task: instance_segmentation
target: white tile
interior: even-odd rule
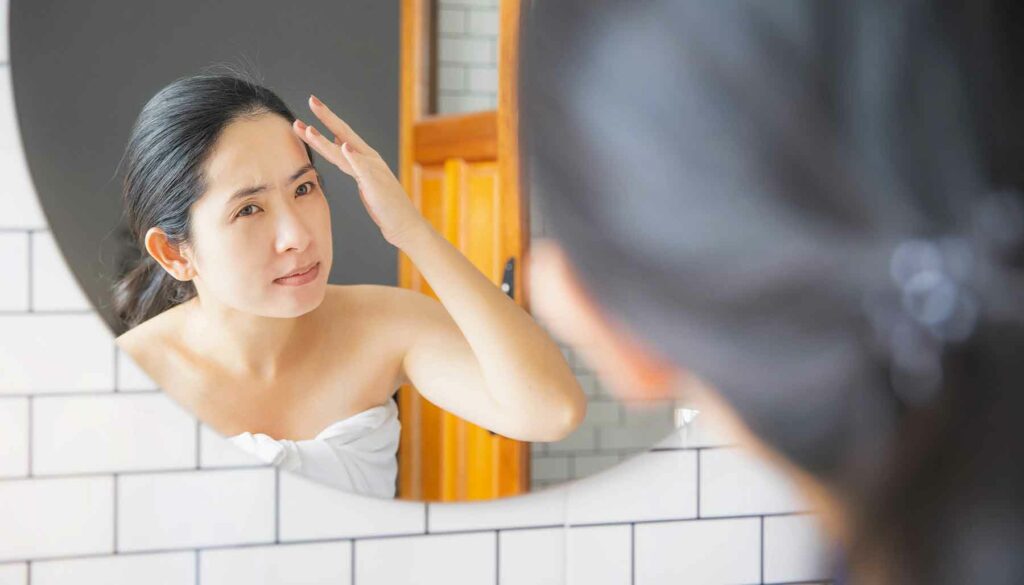
[[[618,456],[614,455],[579,455],[574,457],[573,464],[574,476],[578,478],[586,477],[609,469],[619,464],[620,460]]]
[[[620,424],[620,417],[621,407],[619,403],[611,400],[595,399],[588,400],[586,415],[582,424],[590,426],[615,425]]]
[[[696,456],[693,451],[647,453],[634,457],[607,471],[568,484],[569,494],[567,520],[571,525],[604,522],[624,522],[646,520],[691,518],[696,516]]]
[[[111,553],[113,548],[114,489],[112,477],[89,477],[83,478],[34,479],[0,482],[0,556],[0,560],[24,560],[57,556]]]
[[[495,8],[498,4],[498,0],[442,0],[441,5],[446,7],[451,6],[458,6],[476,8]]]
[[[671,423],[664,421],[656,423],[652,421],[648,424],[622,427],[602,427],[597,430],[598,444],[601,450],[646,450],[656,445],[674,432],[675,428]]]
[[[7,63],[9,59],[9,30],[8,28],[9,0],[0,0],[0,62]]]
[[[463,113],[489,110],[496,108],[496,97],[491,97],[460,95],[438,95],[438,114],[446,114]]]
[[[553,456],[533,457],[530,462],[530,473],[532,481],[543,481],[547,482],[558,481],[564,481],[570,478],[569,465],[570,455],[561,455],[559,456]]]
[[[437,32],[440,34],[457,34],[464,33],[466,28],[466,11],[460,8],[449,8],[443,7],[438,10],[438,21]]]
[[[10,66],[0,66],[0,177],[4,178],[0,186],[0,227],[29,228],[44,228],[46,224],[28,169],[22,145],[15,112],[10,74]]]
[[[241,583],[249,585],[351,585],[351,542],[331,542],[323,543],[251,547],[205,551],[200,552],[200,567],[199,582],[205,585],[233,585]]]
[[[582,425],[560,441],[548,443],[548,453],[552,454],[573,452],[578,451],[592,451],[596,450],[598,445],[597,440],[596,430],[592,427]]]
[[[194,468],[196,464],[196,435],[194,419],[163,393],[131,394],[112,394],[107,395],[36,397],[33,407],[33,471],[35,475]]]
[[[568,530],[567,561],[567,585],[630,585],[632,570],[630,525],[615,525],[574,528]]]
[[[28,568],[26,563],[12,563],[0,565],[0,585],[28,585]]]
[[[0,477],[14,477],[27,475],[29,470],[29,437],[29,400],[25,398],[0,398]]]
[[[117,383],[116,388],[120,391],[124,392],[139,391],[150,391],[159,389],[159,387],[146,372],[139,367],[131,357],[115,345],[115,349],[117,353]]]
[[[359,585],[470,585],[494,582],[496,571],[496,535],[492,532],[467,534],[390,538],[355,541],[355,582]]]
[[[468,13],[468,23],[467,32],[473,35],[497,37],[499,33],[499,16],[497,10],[483,9],[471,9]]]
[[[640,524],[635,527],[635,557],[637,582],[646,585],[674,585],[683,581],[710,585],[752,583],[760,583],[760,518],[749,518]]]
[[[764,533],[764,582],[805,581],[831,578],[828,574],[828,544],[824,533],[815,516],[809,515],[794,515],[765,518]]]
[[[0,316],[0,389],[0,394],[93,391],[112,391],[114,374],[113,339],[104,322],[94,313],[82,314],[33,314]]]
[[[429,524],[430,532],[489,529],[516,527],[547,526],[564,525],[567,489],[549,489],[514,497],[480,502],[462,503],[433,503],[428,506]]]
[[[563,528],[547,528],[504,531],[499,533],[499,585],[565,585],[565,545],[567,534]]]
[[[480,93],[497,93],[498,89],[498,83],[497,68],[488,67],[484,68],[479,68],[475,67],[468,69],[468,86],[470,91]]]
[[[281,472],[280,477],[280,536],[282,541],[421,533],[425,531],[425,507],[424,503],[381,499],[350,494],[289,472]]]
[[[707,449],[700,452],[700,513],[701,517],[783,513],[806,510],[807,506],[800,497],[794,485],[785,478],[780,471],[743,450],[736,448]]]
[[[40,231],[32,233],[32,291],[33,295],[32,304],[34,310],[89,310],[91,306],[60,251],[50,231]]]
[[[28,294],[29,282],[28,249],[30,235],[26,232],[12,232],[8,233],[0,233],[0,268],[3,272],[3,282],[0,286],[0,310],[9,311],[24,311],[29,309],[29,299]]]
[[[7,19],[8,7],[10,4],[9,0],[0,0],[0,62],[7,62],[10,52],[7,48],[8,39],[10,39],[7,28]]]
[[[465,89],[465,83],[466,71],[465,67],[458,65],[441,65],[438,69],[438,90],[444,92],[461,91]]]
[[[200,442],[200,467],[205,468],[249,466],[269,466],[270,464],[264,462],[253,455],[237,447],[221,435],[206,425],[201,425],[199,438]]]
[[[487,40],[463,38],[442,37],[438,41],[438,58],[440,62],[449,63],[486,64],[494,62],[491,55],[491,42]]]
[[[676,448],[720,447],[737,445],[738,439],[734,433],[726,428],[708,412],[702,410],[688,423],[676,429],[662,440],[657,443],[657,447]]]
[[[110,556],[91,558],[48,561],[34,563],[31,571],[32,585],[77,585],[81,584],[132,585],[143,583],[147,585],[195,585],[195,556],[193,552],[176,553],[127,555]]]
[[[272,542],[274,538],[274,469],[249,469],[184,472],[172,472],[119,476],[118,481],[118,551],[130,551]]]

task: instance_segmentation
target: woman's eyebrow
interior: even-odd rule
[[[265,184],[254,186],[241,188],[231,195],[227,201],[228,204],[238,199],[243,198],[265,190],[268,186]],[[294,181],[310,170],[316,170],[312,163],[307,163],[292,174],[286,181],[286,183],[290,183]]]

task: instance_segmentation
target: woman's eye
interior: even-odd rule
[[[311,192],[315,186],[315,185],[312,181],[301,184],[297,189],[296,192],[299,195],[303,195],[307,194]]]
[[[252,208],[257,208],[257,206],[253,204],[249,204],[242,208],[236,216],[237,217],[243,217],[245,216],[252,215],[252,213],[245,213],[246,210]]]

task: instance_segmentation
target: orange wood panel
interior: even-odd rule
[[[522,304],[526,290],[522,263],[529,232],[525,202],[520,196],[515,97],[519,15],[519,0],[502,0],[500,13],[499,54],[499,110],[451,116],[428,116],[430,94],[430,3],[426,0],[402,0],[402,61],[400,115],[400,176],[403,184],[426,219],[497,285],[501,284],[507,259],[515,259],[514,298]],[[529,445],[497,435],[443,411],[422,398],[411,385],[401,387],[399,398],[402,434],[399,452],[399,498],[433,501],[477,500],[518,494],[529,490]],[[399,254],[399,285],[436,297],[405,254]]]

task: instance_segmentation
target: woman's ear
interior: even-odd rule
[[[179,246],[172,244],[160,228],[153,227],[148,230],[144,239],[144,243],[147,251],[171,276],[180,281],[188,281],[194,278],[195,273],[189,259],[183,254]]]
[[[675,398],[673,393],[680,376],[687,376],[683,370],[658,354],[624,325],[601,309],[580,283],[563,249],[552,240],[541,240],[533,245],[530,257],[531,303],[534,310],[556,336],[573,346],[621,398],[629,400],[654,400]]]

